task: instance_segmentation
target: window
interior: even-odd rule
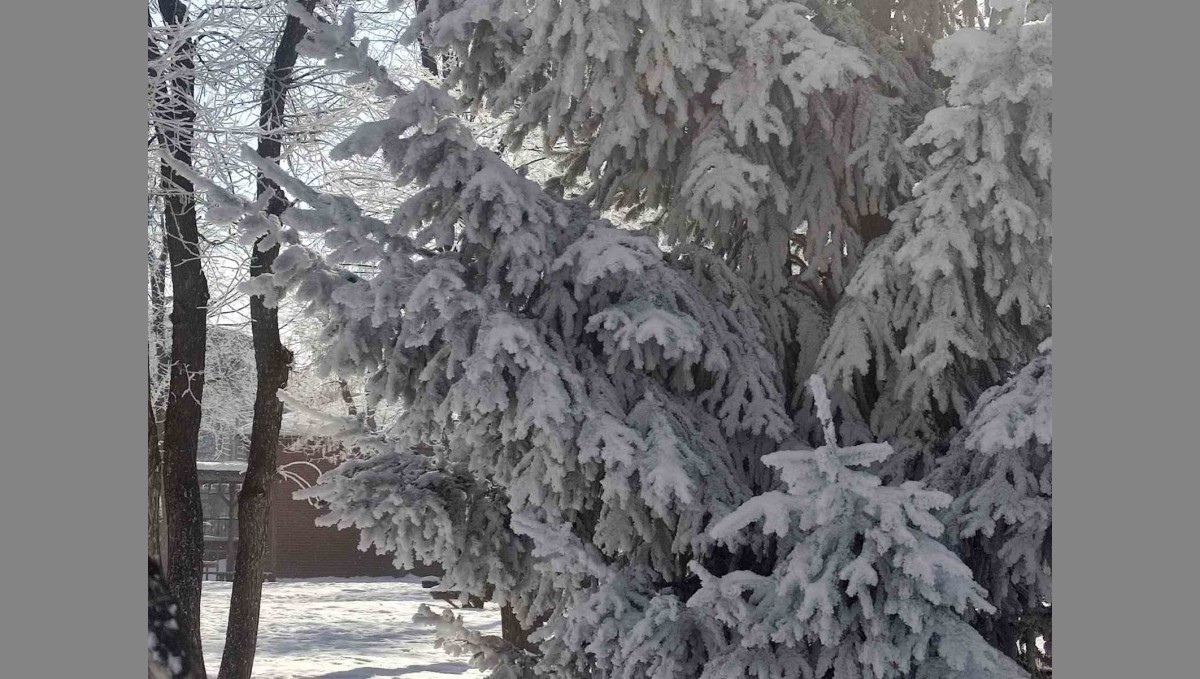
[[[202,483],[201,488],[201,495],[205,541],[218,540],[223,541],[229,538],[232,525],[236,520],[237,508],[237,484],[223,483]]]

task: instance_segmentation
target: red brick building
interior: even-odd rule
[[[355,529],[340,530],[335,527],[318,527],[314,521],[325,512],[307,501],[293,499],[292,492],[315,481],[320,473],[331,469],[337,464],[314,445],[300,446],[292,436],[281,443],[278,461],[280,473],[271,487],[271,507],[269,521],[269,541],[265,566],[270,578],[294,578],[380,576],[398,576],[405,573],[395,568],[389,555],[378,554],[372,546],[365,552],[359,550],[359,531]],[[210,579],[228,579],[236,561],[237,526],[236,509],[240,480],[245,470],[245,461],[197,462],[204,506],[206,576]],[[439,568],[430,566],[412,571],[418,575],[439,574]]]

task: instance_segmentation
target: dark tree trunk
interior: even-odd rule
[[[530,634],[548,620],[548,614],[535,621],[530,629],[523,627],[510,605],[502,605],[501,610],[501,635],[503,640],[513,647],[529,652],[537,652],[537,644],[530,641]]]
[[[202,507],[196,467],[196,457],[204,382],[207,308],[210,296],[200,257],[199,236],[193,185],[164,162],[161,166],[161,184],[164,191],[164,228],[173,288],[171,368],[163,435],[164,490],[169,553],[168,580],[178,603],[180,623],[186,631],[188,646],[197,678],[205,678],[199,627],[203,549]],[[178,164],[192,165],[192,136],[195,119],[193,60],[194,43],[189,38],[180,45],[169,80],[155,91],[155,120],[161,142]],[[165,22],[174,29],[187,26],[187,6],[176,0],[158,0],[158,6]]]
[[[355,417],[358,413],[358,410],[354,402],[346,380],[340,380],[339,385],[342,398],[347,407],[348,414]],[[364,409],[365,423],[369,431],[377,431],[377,424],[374,415],[374,410],[367,404]]]
[[[348,415],[352,417],[357,415],[357,409],[354,403],[353,398],[346,380],[338,380],[339,388],[341,397],[347,408]]]
[[[424,38],[418,36],[418,45],[420,56],[420,60],[423,67],[436,77],[440,76],[439,66],[436,58],[429,50]],[[427,8],[428,0],[416,0],[415,4],[417,13],[423,12]]]
[[[256,362],[257,382],[248,465],[238,500],[238,529],[239,541],[224,652],[218,679],[250,679],[255,655],[265,558],[269,539],[270,487],[277,473],[277,456],[283,406],[276,393],[286,386],[293,356],[280,342],[277,308],[265,306],[262,296],[253,296],[250,301],[253,343]],[[295,16],[288,16],[272,63],[265,75],[259,119],[260,135],[257,153],[265,159],[280,158],[282,143],[280,131],[285,110],[286,94],[297,57],[296,48],[307,31]],[[252,277],[268,274],[279,251],[278,244],[260,252],[257,242],[251,255],[250,272]],[[268,207],[268,213],[279,217],[288,206],[279,186],[259,174],[256,193],[276,192]],[[304,8],[311,12],[316,0],[304,0]]]
[[[864,247],[868,245],[876,239],[889,233],[892,227],[892,223],[885,215],[875,214],[868,214],[861,217],[858,221],[856,227]]]
[[[529,632],[523,628],[518,619],[509,605],[505,605],[501,607],[501,634],[503,639],[511,645],[518,648],[526,649],[530,649],[531,645],[529,641]]]
[[[148,498],[148,555],[156,560],[161,560],[163,552],[162,548],[161,481],[161,470],[158,431],[152,396],[152,384],[148,371]]]

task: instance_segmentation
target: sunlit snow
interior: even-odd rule
[[[417,577],[293,580],[263,583],[261,617],[253,673],[254,679],[438,679],[453,676],[469,679],[486,676],[483,672],[470,668],[467,657],[450,655],[434,646],[434,628],[411,622],[420,604],[429,604],[438,611],[447,604],[432,599]],[[209,677],[215,677],[221,661],[231,588],[228,582],[204,582],[202,609],[203,650]],[[500,634],[499,609],[490,602],[484,610],[461,610],[469,627],[487,634]]]

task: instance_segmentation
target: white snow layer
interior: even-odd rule
[[[441,679],[449,675],[469,679],[484,677],[485,673],[470,667],[466,656],[452,656],[435,646],[434,627],[411,622],[421,603],[440,610],[448,604],[433,599],[415,576],[401,578],[361,578],[290,580],[263,583],[261,613],[253,675],[257,679]],[[204,582],[201,621],[205,663],[210,677],[215,677],[220,666],[232,583]],[[485,634],[500,634],[499,608],[490,602],[484,610],[461,610],[469,627]]]

